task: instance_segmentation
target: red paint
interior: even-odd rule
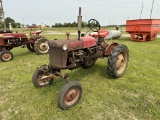
[[[28,26],[28,28],[37,28],[37,26],[33,25],[32,26]]]
[[[83,42],[83,47],[86,48],[94,46],[96,46],[96,39],[93,37],[87,36],[89,37],[82,37],[81,39]]]
[[[66,40],[67,45],[68,43],[68,48],[69,50],[73,50],[76,49],[74,50],[78,49],[82,49],[83,47],[83,42],[78,40],[73,40],[69,41],[71,40]]]
[[[39,34],[43,31],[42,30],[39,30],[32,32],[32,34]]]
[[[14,37],[12,33],[5,33],[0,35],[2,36],[0,37],[5,38],[13,38]]]
[[[118,43],[112,43],[105,49],[104,54],[104,55],[108,56],[108,54],[109,56],[114,47],[118,45]]]
[[[139,26],[138,26],[134,29],[136,30],[140,30]]]
[[[158,32],[160,32],[160,19],[138,19],[136,20],[127,20],[126,23],[126,33],[127,31],[130,35],[131,33],[131,40],[136,41],[141,41],[141,42],[149,40],[153,40],[155,39]]]
[[[23,33],[14,33],[13,35],[15,36],[12,38],[27,38],[27,36]]]
[[[108,36],[109,35],[109,31],[107,30],[100,30],[97,32],[90,33],[90,36],[98,38],[99,37],[103,38],[104,37]]]

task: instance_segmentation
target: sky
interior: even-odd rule
[[[31,25],[32,24],[36,24],[38,25],[42,23],[45,24],[49,25],[53,25],[56,23],[74,22],[75,20],[77,23],[77,19],[79,7],[81,7],[82,11],[82,19],[85,23],[86,22],[90,19],[95,19],[99,21],[101,25],[113,25],[125,24],[127,19],[139,19],[142,8],[142,2],[143,4],[143,9],[141,17],[143,19],[149,19],[151,11],[152,5],[153,0],[136,0],[138,1],[132,0],[2,0],[3,2],[3,8],[5,13],[5,17],[10,17],[16,21],[14,22],[17,22]],[[160,19],[160,0],[154,0],[153,9],[153,11],[151,17],[153,19]]]

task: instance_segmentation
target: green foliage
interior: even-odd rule
[[[56,24],[51,27],[76,27],[77,25],[77,23],[76,22],[70,23],[71,22],[67,23],[63,23],[65,24],[59,23],[54,23]]]
[[[6,27],[9,28],[9,23],[11,23],[12,27],[15,28],[20,26],[21,24],[17,22],[13,21],[15,20],[9,17],[8,16],[5,20],[6,24]],[[0,23],[0,28],[1,26],[1,24],[4,24],[2,23]],[[2,27],[3,29],[4,25],[2,25]]]
[[[118,79],[113,79],[108,76],[106,68],[107,66],[107,59],[100,59],[96,62],[94,66],[88,69],[79,68],[72,71],[68,70],[61,71],[64,73],[68,74],[71,80],[78,81],[81,83],[83,90],[82,97],[79,103],[74,107],[66,111],[61,110],[57,106],[57,97],[59,89],[66,83],[60,78],[54,80],[52,85],[41,89],[38,89],[33,86],[31,79],[34,72],[39,65],[49,64],[49,60],[48,55],[44,55],[40,56],[35,53],[29,52],[26,47],[23,49],[19,47],[12,50],[14,56],[14,60],[6,63],[0,62],[0,119],[27,120],[72,120],[131,120],[159,120],[160,118],[160,86],[160,82],[159,78],[160,74],[159,64],[160,52],[159,46],[160,38],[150,42],[134,42],[130,41],[130,38],[121,38],[115,41],[128,46],[130,53],[130,59],[129,64],[124,75]],[[46,34],[46,37],[51,40],[55,38],[61,39],[66,38],[65,34],[63,35],[50,35]]]
[[[17,27],[15,26],[15,22],[12,18],[8,17],[5,19],[6,25],[6,27],[9,28],[9,23],[11,23],[13,27]]]
[[[4,23],[2,22],[0,22],[0,28],[4,28]]]
[[[77,25],[77,22],[74,21],[73,23],[68,22],[70,23],[63,23],[65,24],[59,23],[54,23],[56,24],[51,26],[54,27],[77,27],[78,23]],[[88,24],[84,22],[82,22],[82,27],[88,26]]]

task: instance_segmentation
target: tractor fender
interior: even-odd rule
[[[116,46],[120,44],[117,43],[112,43],[105,49],[104,54],[106,56],[110,55],[110,53],[114,48]]]
[[[38,41],[36,40],[40,38],[45,39],[45,37],[41,36],[36,36],[35,39],[35,41]]]
[[[37,41],[37,39],[41,38],[46,39],[42,36],[30,36],[32,37],[28,40],[35,41],[33,42]]]

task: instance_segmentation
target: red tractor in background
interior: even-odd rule
[[[57,78],[59,76],[66,80],[66,84],[62,87],[58,95],[58,106],[63,109],[67,109],[71,107],[72,107],[78,103],[81,97],[82,89],[81,85],[78,82],[74,81],[69,81],[69,76],[60,72],[63,70],[67,69],[71,70],[75,69],[79,67],[88,68],[92,67],[94,65],[98,58],[104,58],[108,57],[108,62],[107,71],[109,75],[113,78],[117,78],[121,77],[124,73],[128,64],[129,58],[129,51],[127,46],[121,44],[115,43],[108,44],[104,38],[110,33],[106,30],[100,30],[100,25],[98,21],[94,19],[89,20],[88,23],[90,26],[90,30],[94,32],[90,33],[88,37],[87,34],[89,31],[85,34],[81,34],[81,25],[82,19],[81,12],[81,8],[79,9],[78,24],[78,38],[72,39],[67,38],[66,40],[56,40],[58,39],[48,41],[49,49],[49,60],[50,64],[48,65],[43,65],[37,69],[34,73],[32,77],[32,81],[35,87],[39,88],[42,87],[52,84],[53,79]]]
[[[18,33],[19,32],[13,33],[12,31],[8,30],[0,30],[0,60],[4,62],[9,61],[13,59],[13,55],[11,51],[9,51],[15,47],[19,47],[20,45],[23,49],[25,45],[26,45],[29,51],[33,52],[35,51],[39,54],[44,54],[48,53],[48,48],[49,50],[48,44],[46,44],[47,39],[42,36],[38,35],[43,31],[41,30],[35,31],[31,33],[30,31],[30,36],[32,37],[28,38],[27,38],[26,34],[22,33],[24,32]]]

